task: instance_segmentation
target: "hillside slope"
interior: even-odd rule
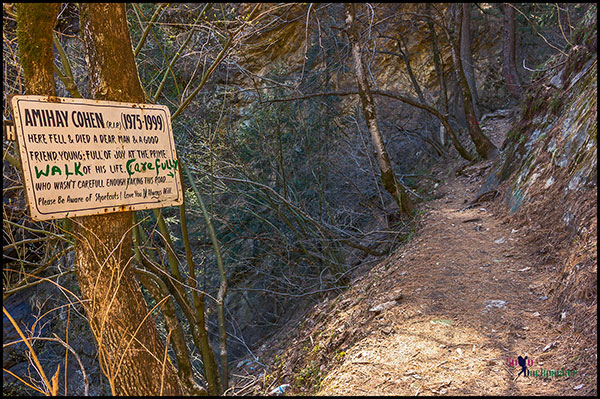
[[[546,75],[538,76],[515,118],[486,118],[482,124],[497,146],[505,148],[499,160],[458,168],[436,192],[437,199],[424,205],[424,216],[413,240],[364,275],[356,277],[347,292],[316,305],[297,326],[292,326],[264,345],[256,355],[265,368],[246,361],[237,371],[247,386],[236,393],[267,393],[280,384],[290,384],[289,394],[350,395],[483,394],[506,395],[597,395],[597,286],[596,225],[597,189],[596,132],[597,60],[594,37],[582,35],[564,63],[549,61]],[[527,356],[530,377],[518,376],[517,356]],[[547,375],[547,370],[558,370],[560,375]]]

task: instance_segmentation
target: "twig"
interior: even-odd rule
[[[469,161],[473,161],[474,157],[463,148],[448,121],[448,115],[442,113],[436,109],[415,99],[384,90],[373,90],[370,92],[374,95],[378,95],[393,98],[418,108],[424,109],[438,118],[443,125],[450,136],[453,143],[456,149],[463,158]],[[358,90],[345,90],[317,93],[313,93],[297,97],[277,99],[268,100],[267,103],[293,101],[321,96],[336,96],[359,95]]]
[[[208,8],[212,4],[207,2],[194,22],[193,26],[188,35],[186,39],[170,62],[163,76],[162,80],[153,97],[151,102],[155,103],[163,89],[170,71],[172,74],[172,69],[176,61],[180,56],[182,51],[187,45],[191,39],[195,31],[197,22],[204,14]]]
[[[250,184],[260,187],[273,194],[295,213],[311,223],[316,228],[322,233],[335,238],[337,235],[313,218],[303,210],[286,199],[275,190],[267,185],[249,180],[222,176],[216,176],[204,171],[204,173],[212,178],[214,178]],[[340,238],[341,242],[375,256],[382,256],[385,252],[376,251],[367,247],[344,238]],[[193,167],[189,167],[189,169],[196,171]]]
[[[563,29],[562,24],[560,18],[560,8],[558,3],[556,3],[557,13],[557,17],[560,29],[563,37],[567,44],[572,47],[573,46],[571,42],[567,39]]]
[[[303,64],[301,76],[299,81],[295,88],[297,90],[300,86],[303,81],[304,77],[306,63],[308,50],[308,29],[310,18],[310,13],[313,3],[310,3],[308,7],[305,26],[305,48],[303,60]]]
[[[3,368],[3,371],[8,373],[26,385],[31,388],[47,396],[48,395],[47,393],[32,385],[23,380],[23,379],[15,374],[9,370]]]
[[[160,392],[159,396],[163,395],[164,382],[165,368],[167,361],[167,357],[169,345],[171,334],[173,330],[170,330],[166,339],[164,355],[162,363],[161,382]]]
[[[523,15],[526,20],[530,23],[534,30],[536,34],[540,36],[548,45],[556,50],[557,50],[562,54],[566,56],[568,55],[565,53],[557,47],[548,42],[548,40],[542,35],[538,32],[535,26],[531,20],[520,10],[517,7],[510,3],[506,3],[511,7],[513,8],[517,11],[522,15]]]
[[[567,60],[564,61],[555,65],[549,66],[548,68],[540,69],[534,69],[528,68],[525,64],[526,60],[524,56],[523,63],[523,68],[529,71],[534,72],[541,72],[556,68],[557,67],[566,64]]]
[[[401,179],[397,182],[399,183],[408,191],[415,196],[420,199],[423,200],[423,197],[419,195],[403,183]]]
[[[115,376],[118,375],[123,361],[125,360],[127,352],[128,352],[130,347],[134,340],[138,341],[137,340],[136,336],[142,326],[146,321],[146,320],[156,309],[160,309],[165,301],[169,299],[169,295],[159,302],[149,311],[147,313],[139,324],[136,329],[131,336],[131,339],[127,342],[126,346],[122,352],[122,354],[118,360],[118,364],[114,373]],[[117,359],[114,360],[117,361]]]
[[[374,186],[376,187],[379,199],[380,199],[381,207],[384,210],[385,206],[384,200],[379,186],[378,181],[373,163],[371,156],[366,155],[367,159],[368,159],[372,177],[374,182]],[[362,130],[356,118],[352,118],[355,124],[356,124],[356,128],[359,133],[360,138],[362,143],[365,150],[365,154],[369,153],[367,145],[362,133]],[[358,105],[356,108],[356,113],[358,113]],[[361,191],[358,188],[357,191]],[[351,181],[353,184],[355,182]]]
[[[55,32],[52,37],[53,38],[53,42],[59,53],[64,70],[64,73],[60,70],[56,64],[54,64],[54,70],[57,74],[61,81],[64,83],[65,87],[74,98],[83,98],[79,92],[75,83],[70,63],[65,51],[57,37]]]
[[[55,337],[56,341],[60,343],[72,353],[76,359],[79,365],[82,375],[84,383],[84,396],[88,396],[89,394],[89,382],[82,362],[80,358],[76,352],[71,346],[64,342],[55,334],[53,334]],[[36,338],[39,339],[49,339],[47,338]],[[66,364],[65,366],[65,372],[66,370]],[[66,385],[65,388],[66,390]]]
[[[53,236],[55,237],[41,237],[29,239],[21,240],[23,241],[16,242],[3,246],[3,251],[6,251],[7,249],[15,247],[19,245],[30,244],[36,243],[37,242],[49,240],[48,241],[58,238],[62,238],[60,237],[62,236]],[[65,237],[63,235],[62,237],[63,239]]]
[[[7,298],[11,295],[26,288],[30,288],[43,282],[51,279],[58,278],[71,273],[75,272],[75,269],[71,269],[64,272],[42,279],[29,283],[27,283],[5,291],[3,294],[3,299]]]
[[[50,235],[54,236],[67,242],[70,244],[74,244],[72,242],[63,236],[45,230],[41,230],[28,227],[12,222],[9,220],[5,219],[4,222],[8,224],[34,233],[38,233]]]
[[[53,334],[55,338],[45,337],[30,337],[29,340],[40,340],[57,342],[64,346],[65,348],[73,354],[77,361],[82,374],[84,385],[84,396],[89,396],[89,383],[85,369],[81,360],[77,353],[71,346],[66,343],[61,339],[54,333]],[[10,346],[25,341],[21,340],[14,341],[7,343],[3,344],[3,348],[6,348]],[[66,365],[65,368],[66,371]]]
[[[68,307],[67,322],[65,329],[65,337],[67,348],[65,352],[64,370],[64,395],[67,396],[67,375],[68,375],[67,371],[68,363],[67,364],[68,358],[68,347],[69,335],[70,313],[70,307]],[[55,333],[56,338],[58,338]]]
[[[43,381],[45,385],[46,389],[50,390],[51,386],[38,359],[36,354],[31,345],[29,341],[25,336],[13,318],[3,305],[3,312],[7,317],[29,350],[31,354],[37,370]]]
[[[161,12],[164,8],[168,6],[168,4],[161,4],[155,11],[155,12],[145,29],[134,51],[134,57],[136,57],[139,53],[144,43],[151,28],[154,23],[158,18]]]

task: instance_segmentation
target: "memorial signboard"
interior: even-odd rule
[[[11,100],[16,133],[19,144],[26,194],[33,220],[42,220],[79,216],[181,205],[183,198],[169,109],[163,105],[138,104],[84,99],[26,95],[14,96]]]

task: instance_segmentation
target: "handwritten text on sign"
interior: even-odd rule
[[[26,190],[33,220],[43,220],[74,216],[82,216],[127,210],[147,209],[181,204],[183,199],[178,172],[178,162],[171,128],[170,113],[166,106],[81,99],[35,96],[14,96],[12,100],[13,111],[23,168]]]

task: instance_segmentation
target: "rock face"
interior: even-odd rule
[[[520,126],[513,130],[513,136],[506,151],[507,157],[505,162],[502,166],[500,180],[511,170],[517,171],[509,178],[510,184],[505,199],[512,212],[516,212],[527,198],[532,201],[539,195],[545,195],[557,179],[562,178],[564,185],[562,196],[565,200],[570,192],[588,189],[595,189],[597,164],[596,157],[596,82],[597,64],[595,57],[586,62],[581,70],[576,73],[566,82],[568,89],[554,89],[546,85],[528,101],[524,107],[525,114],[520,122]],[[543,184],[543,191],[536,192],[535,187]],[[565,210],[565,220],[573,221]]]
[[[577,31],[575,44],[565,58],[550,60],[542,71],[532,75],[533,82],[523,102],[518,120],[508,135],[502,156],[484,185],[498,187],[513,219],[528,229],[528,234],[540,247],[540,263],[554,267],[558,274],[555,285],[547,288],[549,297],[556,303],[557,320],[564,320],[557,315],[574,315],[570,320],[576,328],[595,335],[597,284],[596,228],[597,188],[597,65],[595,15]]]

